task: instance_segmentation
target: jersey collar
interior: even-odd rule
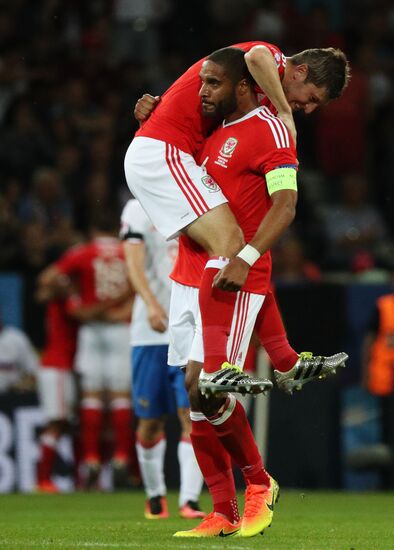
[[[262,106],[258,106],[242,117],[234,121],[227,123],[224,120],[222,124],[223,128],[225,128],[244,121],[254,116],[264,108]]]

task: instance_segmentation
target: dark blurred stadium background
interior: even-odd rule
[[[90,217],[105,204],[119,211],[129,196],[123,173],[123,156],[137,126],[132,113],[137,99],[145,92],[160,94],[192,63],[211,51],[240,41],[259,39],[277,44],[287,56],[309,47],[341,47],[349,57],[353,77],[344,96],[313,116],[297,115],[300,195],[297,219],[287,237],[276,247],[274,277],[290,336],[296,349],[312,347],[315,352],[330,353],[342,347],[352,355],[346,374],[326,386],[308,388],[294,401],[274,394],[271,405],[272,461],[288,485],[377,487],[376,472],[353,472],[357,479],[349,480],[344,445],[349,443],[346,410],[355,395],[341,390],[359,391],[361,340],[375,299],[389,289],[394,267],[394,5],[388,0],[212,0],[202,1],[189,0],[0,0],[0,305],[4,322],[22,326],[39,351],[43,344],[43,310],[32,299],[36,275],[67,248],[85,237]],[[315,436],[317,452],[310,464],[301,451],[311,446]],[[293,454],[300,469],[290,470],[283,459]],[[379,442],[376,425],[365,442]],[[288,437],[283,437],[282,427],[287,425]]]

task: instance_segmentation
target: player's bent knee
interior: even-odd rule
[[[164,430],[164,421],[161,419],[139,419],[139,422],[137,430],[138,437],[144,441],[149,443],[153,442],[157,439],[163,434]]]

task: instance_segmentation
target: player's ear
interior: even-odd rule
[[[250,87],[249,82],[246,80],[248,79],[242,79],[238,84],[238,88],[240,93],[243,95],[248,92],[248,91]]]
[[[296,79],[302,81],[306,80],[308,76],[309,68],[307,64],[303,63],[304,64],[296,65],[294,73]]]

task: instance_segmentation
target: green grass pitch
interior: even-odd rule
[[[241,550],[254,548],[272,550],[394,550],[394,493],[352,493],[283,491],[276,509],[272,526],[261,536],[250,538],[175,539],[171,536],[176,530],[192,528],[197,522],[183,520],[177,517],[177,496],[173,493],[169,494],[170,520],[145,520],[143,516],[144,497],[142,492],[118,493],[100,493],[57,495],[0,495],[0,548],[5,550],[52,549],[93,549],[184,550],[196,548],[217,550],[222,549]],[[204,493],[201,500],[203,507],[209,511],[209,495]]]

